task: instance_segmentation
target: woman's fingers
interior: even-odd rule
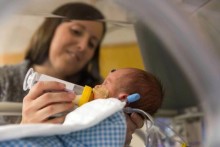
[[[144,120],[140,115],[136,113],[132,113],[130,116],[131,119],[134,124],[135,124],[136,128],[137,129],[138,129],[142,128],[144,124]]]
[[[127,129],[126,138],[125,145],[129,145],[131,141],[132,137],[132,135],[135,131],[135,130],[140,128],[144,125],[144,121],[142,117],[136,113],[133,113],[130,115],[125,114],[126,118],[127,125]]]
[[[51,118],[52,119],[48,119],[44,121],[42,122],[44,123],[49,123],[58,124],[62,124],[64,122],[66,115],[63,115],[63,116]]]
[[[33,111],[37,111],[51,104],[56,103],[63,103],[67,102],[72,103],[73,99],[75,98],[75,94],[71,92],[48,92],[41,95],[41,96],[37,98],[32,100],[32,99],[27,100],[26,97],[24,98],[23,103],[23,107],[24,111],[26,111],[30,113]],[[31,93],[27,94],[30,95],[31,95]]]
[[[62,115],[66,115],[64,114],[63,114],[56,116],[56,114],[65,113],[66,111],[66,113],[72,110],[73,108],[73,104],[71,103],[55,103],[57,104],[50,105],[40,110],[36,113],[36,116],[38,116],[42,119],[39,121],[44,121],[44,122],[49,120],[52,116],[53,118],[56,117],[61,117]]]
[[[58,113],[62,113],[63,112],[72,110],[73,106],[72,101],[75,97],[75,95],[73,92],[69,92],[65,91],[65,85],[61,84],[57,82],[50,82],[46,81],[48,82],[40,82],[36,83],[25,97],[23,100],[22,116],[22,120],[21,123],[33,123],[54,122],[59,122],[63,121],[62,117],[61,115],[60,119],[56,118],[49,120],[50,117]]]
[[[65,84],[54,81],[41,81],[37,82],[30,90],[29,93],[31,93],[31,94],[26,96],[26,99],[32,99],[32,100],[37,98],[43,94],[43,93],[51,91],[64,91],[65,89]]]
[[[53,103],[44,107],[41,109],[36,110],[35,108],[31,107],[24,107],[22,113],[22,119],[21,123],[36,123],[51,122],[49,121],[48,121],[51,116],[55,116],[55,114],[67,112],[72,110],[73,108],[73,103],[71,102],[61,102],[59,103]],[[56,117],[64,117],[60,115]],[[54,122],[56,122],[55,120]]]
[[[132,137],[132,133],[133,134],[136,127],[135,125],[130,118],[131,117],[127,114],[125,114],[126,118],[127,128],[126,136],[125,145],[129,145],[131,141]]]
[[[63,91],[65,92],[49,92],[45,93],[41,96],[34,100],[34,105],[39,107],[36,109],[41,109],[51,104],[56,103],[68,103],[66,102],[72,103],[73,99],[75,98],[75,94],[72,92],[67,92]]]

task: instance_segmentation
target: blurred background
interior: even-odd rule
[[[216,118],[210,114],[215,111],[217,115],[219,110],[212,110],[217,104],[220,75],[219,77],[220,31],[220,0],[156,0],[153,2],[147,1],[117,0],[80,0],[80,2],[89,3],[100,9],[106,17],[108,24],[108,29],[101,50],[100,64],[102,77],[105,77],[111,69],[126,67],[134,67],[151,71],[160,78],[164,86],[165,92],[164,102],[161,108],[155,116],[156,119],[162,121],[176,130],[190,145],[198,147],[204,146],[205,142],[216,142],[209,135],[213,133],[213,128],[208,126],[210,119]],[[34,0],[28,1],[22,0],[18,2],[15,0],[10,2],[2,0],[0,3],[1,8],[0,39],[0,65],[13,64],[20,63],[23,59],[26,47],[32,35],[45,17],[54,17],[49,13],[60,5],[69,2],[75,2],[78,0]],[[143,146],[143,140],[140,132],[139,131],[132,141],[131,146]],[[206,88],[213,85],[212,80],[217,82],[212,89]],[[203,77],[212,77],[207,79]]]
[[[88,3],[94,5],[102,11],[108,20],[112,21],[113,20],[117,22],[113,23],[108,23],[108,30],[104,40],[101,53],[101,74],[105,77],[112,68],[116,68],[123,67],[128,65],[133,67],[144,68],[142,60],[140,57],[140,52],[138,46],[134,29],[132,22],[127,23],[129,16],[126,11],[119,6],[113,1],[105,0],[81,0],[80,2]],[[50,12],[60,5],[65,3],[72,2],[77,2],[77,0],[51,0],[43,1],[33,0],[20,7],[16,14],[11,15],[10,18],[6,18],[1,24],[0,45],[1,56],[0,64],[12,64],[17,63],[23,59],[24,54],[26,46],[29,41],[31,36],[37,28],[42,22],[45,17],[50,17]],[[120,24],[116,21],[124,21],[126,24]],[[114,57],[114,60],[111,58]]]

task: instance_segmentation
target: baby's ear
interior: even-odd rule
[[[123,101],[127,99],[127,96],[130,94],[124,93],[119,93],[118,96],[119,100]]]

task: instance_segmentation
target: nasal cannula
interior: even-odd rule
[[[92,100],[93,100],[93,91],[91,87],[86,85],[87,86],[83,86],[85,87],[76,84],[65,81],[60,79],[43,74],[41,74],[37,72],[34,71],[33,68],[30,68],[27,73],[24,80],[23,85],[23,90],[27,91],[25,90],[31,89],[32,86],[39,81],[56,81],[65,84],[67,92],[68,91],[74,91],[76,95],[76,97],[73,101],[73,103],[79,106],[80,106]],[[125,101],[127,103],[131,103],[140,99],[140,95],[138,93],[134,93],[134,94],[129,95]]]

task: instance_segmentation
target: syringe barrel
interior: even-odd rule
[[[92,88],[88,86],[85,86],[85,87],[72,83],[59,79],[43,74],[37,73],[39,72],[33,72],[35,71],[31,68],[30,68],[27,73],[24,80],[23,86],[23,90],[27,91],[25,90],[31,89],[32,86],[36,83],[40,81],[56,81],[62,83],[66,85],[66,90],[69,91],[74,91],[77,96],[77,97],[73,102],[78,105],[81,105],[87,102],[93,98]]]

